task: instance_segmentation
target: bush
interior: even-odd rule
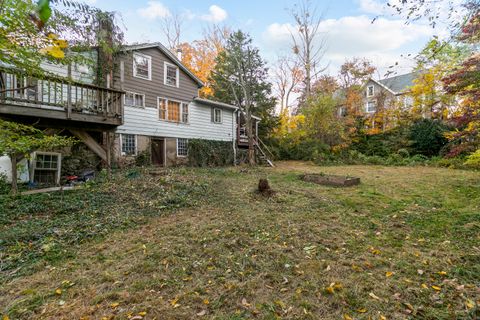
[[[151,154],[149,150],[147,150],[140,152],[135,158],[135,165],[138,166],[149,166],[152,164],[151,159]]]
[[[397,151],[397,155],[398,155],[403,158],[408,158],[410,157],[410,153],[407,149],[403,148],[402,148]]]
[[[410,131],[409,137],[412,142],[411,149],[414,154],[419,154],[427,156],[434,156],[439,154],[442,149],[448,142],[444,135],[448,128],[442,122],[435,120],[427,119],[423,119],[416,122],[411,126]]]
[[[471,154],[467,157],[467,159],[464,164],[469,167],[480,169],[480,149],[475,152]]]
[[[205,167],[224,166],[233,164],[233,149],[232,142],[226,141],[220,141],[197,139],[190,139],[188,145],[188,159],[189,165],[197,167]]]
[[[11,188],[11,186],[7,179],[7,175],[1,172],[0,172],[0,195],[3,194],[7,194],[10,192]]]

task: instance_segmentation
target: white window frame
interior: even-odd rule
[[[134,92],[126,91],[125,95],[124,96],[124,106],[133,107],[141,108],[145,108],[145,94],[142,94]],[[143,97],[142,102],[143,100],[143,104],[142,106],[132,105],[127,105],[126,102],[126,98],[127,94],[133,94],[133,99],[134,103],[136,101],[135,96],[141,96]]]
[[[175,87],[179,88],[179,70],[178,66],[175,65],[167,62],[165,60],[164,65],[164,85],[170,86],[171,87]],[[167,68],[168,66],[173,67],[176,69],[176,84],[174,85],[168,84],[167,81]]]
[[[134,53],[133,55],[133,59],[132,63],[133,67],[133,75],[134,77],[146,80],[152,80],[152,57],[150,56],[139,53]],[[135,56],[140,56],[138,57],[146,58],[148,61],[148,77],[145,77],[137,74],[135,59]]]
[[[373,97],[375,94],[375,87],[374,85],[370,85],[368,86],[367,87],[367,97]],[[368,89],[372,88],[372,93],[370,96],[369,92],[370,90]]]
[[[188,156],[188,144],[189,142],[187,138],[177,138],[176,141],[177,153],[177,157],[179,157],[184,158]],[[184,155],[179,154],[179,140],[185,140],[186,142],[186,154]]]
[[[213,122],[217,124],[222,124],[223,122],[223,110],[219,108],[214,108],[213,111]],[[221,120],[217,121],[216,116],[216,112],[219,111],[220,119]]]
[[[365,110],[366,113],[374,113],[378,110],[376,110],[377,108],[376,103],[377,105],[377,101],[375,100],[371,101],[367,101],[366,103]],[[371,111],[369,111],[369,103],[373,103],[375,106],[375,110]]]
[[[43,152],[37,151],[33,153],[32,162],[31,168],[32,168],[31,182],[33,183],[35,179],[35,171],[37,170],[56,171],[55,185],[56,184],[60,184],[60,179],[62,163],[62,154],[57,152]],[[41,156],[47,155],[59,157],[57,159],[57,168],[37,168],[37,156],[39,155],[43,155]]]
[[[133,134],[124,133],[120,134],[120,147],[121,155],[124,156],[136,156],[138,153],[138,139],[137,135]],[[123,136],[126,135],[133,135],[134,137],[135,142],[134,153],[133,155],[127,155],[123,150]]]
[[[166,121],[175,123],[180,124],[189,124],[190,116],[190,107],[188,103],[180,101],[180,100],[165,98],[166,97],[157,97],[157,107],[158,111],[157,118],[160,121]],[[169,102],[175,102],[180,104],[179,119],[179,121],[173,121],[168,118],[169,104]],[[160,100],[165,100],[166,105],[165,114],[165,119],[160,118],[160,114],[161,110],[160,105]],[[184,107],[182,106],[187,105],[188,111],[187,122],[183,122]]]

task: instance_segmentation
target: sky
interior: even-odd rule
[[[258,47],[263,58],[271,65],[279,55],[291,54],[292,50],[290,31],[292,24],[291,9],[296,1],[289,0],[157,0],[87,0],[87,2],[101,9],[118,13],[120,25],[124,30],[127,43],[144,42],[165,42],[161,29],[161,19],[173,13],[180,14],[184,20],[181,41],[191,41],[202,38],[202,30],[214,24],[224,25],[247,32],[252,36],[254,45]],[[413,59],[405,57],[409,54],[413,55],[419,51],[433,35],[440,31],[434,30],[426,22],[417,22],[407,25],[403,19],[393,14],[385,4],[385,0],[313,0],[318,12],[322,12],[324,19],[320,27],[326,42],[325,53],[322,65],[328,67],[326,73],[336,74],[341,64],[347,59],[354,57],[366,57],[379,69],[375,77],[382,78],[389,66],[397,64],[395,71],[399,74],[410,72],[414,64]],[[375,23],[371,21],[376,17]]]

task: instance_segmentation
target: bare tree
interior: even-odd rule
[[[304,73],[301,69],[301,65],[297,59],[292,59],[288,57],[284,56],[279,56],[277,60],[273,69],[273,82],[274,90],[280,103],[280,113],[284,113],[284,110],[289,110],[290,106],[290,97],[292,93],[297,91],[300,83],[304,80]]]
[[[293,43],[293,49],[298,58],[301,63],[305,73],[304,84],[305,82],[305,97],[309,98],[311,94],[312,84],[317,75],[324,71],[327,67],[322,67],[321,63],[325,53],[326,36],[318,30],[323,19],[323,14],[319,14],[316,7],[313,5],[311,0],[300,0],[292,9],[292,16],[295,22],[295,30],[291,30],[291,35]]]
[[[164,17],[161,21],[161,30],[164,35],[166,39],[169,50],[175,53],[175,51],[179,48],[181,35],[182,34],[183,20],[182,15],[177,12],[173,12]]]

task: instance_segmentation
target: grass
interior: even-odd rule
[[[0,234],[1,264],[0,314],[8,314],[11,319],[127,319],[139,314],[145,319],[384,319],[475,319],[479,317],[480,287],[480,174],[474,172],[422,167],[392,167],[370,166],[318,167],[299,162],[284,162],[276,168],[174,169],[161,176],[151,176],[142,170],[137,174],[119,174],[113,181],[90,185],[85,189],[63,194],[39,195],[15,199],[1,198]],[[300,181],[299,173],[321,173],[361,177],[362,185],[344,189],[327,187]],[[253,192],[260,177],[267,177],[276,194],[267,199]]]

